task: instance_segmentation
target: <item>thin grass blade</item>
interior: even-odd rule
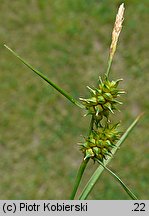
[[[104,169],[109,172],[111,176],[115,178],[118,183],[120,183],[120,184],[126,192],[130,197],[131,199],[136,200],[138,199],[134,194],[124,183],[116,174],[104,165],[101,161],[97,160],[96,161],[102,166],[103,166]]]
[[[33,67],[26,61],[22,58],[14,51],[6,45],[4,45],[8,50],[22,62],[23,62],[23,64],[27,66],[29,68],[35,73],[48,83],[59,92],[70,101],[74,104],[80,107],[80,108],[84,108],[84,107],[80,102],[76,100],[61,88],[50,80],[42,73]]]

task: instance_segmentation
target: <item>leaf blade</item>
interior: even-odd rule
[[[51,80],[38,70],[33,67],[26,61],[21,57],[18,54],[5,44],[4,45],[5,49],[6,48],[15,56],[25,65],[29,68],[35,73],[39,76],[54,88],[59,92],[70,101],[74,104],[80,107],[80,108],[84,108],[84,107],[80,102],[76,100],[61,88],[53,82]]]
[[[103,165],[103,167],[106,171],[110,173],[110,175],[116,179],[116,182],[117,180],[119,184],[120,182],[120,184],[126,192],[130,197],[131,198],[134,200],[138,200],[138,199],[134,194],[119,177],[112,171],[102,163],[98,160],[97,161],[102,167]]]

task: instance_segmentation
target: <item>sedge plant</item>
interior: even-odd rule
[[[22,62],[35,73],[39,76],[66,98],[76,106],[81,109],[86,110],[86,116],[90,116],[91,119],[89,127],[88,135],[84,139],[79,145],[80,150],[83,156],[74,184],[70,199],[76,199],[76,195],[84,172],[90,159],[99,164],[99,165],[87,183],[82,190],[77,199],[83,200],[87,199],[88,196],[104,170],[108,172],[122,187],[131,199],[138,199],[135,195],[117,175],[111,170],[107,166],[117,151],[128,136],[137,123],[141,116],[141,114],[133,121],[127,130],[123,134],[119,129],[119,122],[115,122],[111,121],[111,117],[118,110],[118,106],[123,103],[118,98],[126,92],[123,89],[119,88],[119,84],[123,79],[113,80],[110,79],[110,72],[113,59],[116,49],[119,36],[122,28],[122,24],[124,19],[124,4],[122,3],[119,8],[118,11],[112,34],[112,40],[109,53],[109,57],[107,70],[102,78],[100,76],[96,87],[94,88],[87,86],[90,93],[89,98],[79,98],[79,100],[75,99],[64,90],[53,82],[42,73],[27,62],[14,51],[6,45],[3,45]]]

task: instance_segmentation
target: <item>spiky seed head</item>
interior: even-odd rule
[[[120,133],[117,128],[118,128],[118,124],[112,125],[109,126],[108,123],[107,125],[103,127],[104,126],[99,127],[97,130],[93,130],[89,136],[90,137],[86,138],[86,142],[80,145],[80,148],[84,155],[84,158],[90,158],[94,159],[97,158],[102,161],[105,159],[106,159],[107,155],[111,155],[111,151],[113,147],[114,147],[116,142],[120,137]]]
[[[89,91],[90,89],[91,97],[87,99],[80,98],[83,104],[86,108],[88,112],[87,114],[89,114],[94,115],[95,119],[95,122],[98,124],[103,118],[104,117],[108,118],[110,112],[113,113],[117,108],[116,109],[117,104],[121,104],[122,103],[115,99],[121,94],[125,92],[124,91],[117,88],[119,83],[122,79],[117,80],[115,81],[111,81],[106,78],[103,82],[100,76],[100,83],[98,87],[93,89],[89,87],[88,86]]]

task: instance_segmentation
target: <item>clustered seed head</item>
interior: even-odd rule
[[[120,132],[117,130],[118,124],[112,125],[108,125],[108,123],[105,127],[101,127],[96,130],[93,130],[89,136],[89,137],[85,139],[85,142],[81,144],[81,151],[82,151],[84,155],[84,159],[88,158],[92,158],[93,160],[97,159],[103,162],[104,159],[106,159],[106,156],[111,155],[111,149],[115,146],[115,142],[119,139],[120,135]]]
[[[115,111],[117,109],[116,105],[118,104],[122,104],[121,102],[117,100],[117,97],[126,92],[122,91],[124,90],[117,89],[117,87],[119,83],[122,79],[121,79],[114,81],[110,81],[106,78],[103,83],[100,77],[100,83],[98,87],[93,89],[89,87],[87,88],[89,89],[91,93],[91,97],[87,99],[81,98],[80,99],[88,111],[87,114],[95,115],[94,116],[97,121],[101,121],[101,120],[104,116],[108,118],[109,114],[109,112],[114,113],[114,109]]]
[[[100,82],[97,88],[91,89],[93,88],[88,87],[91,93],[91,97],[87,99],[80,98],[83,104],[87,111],[87,114],[91,114],[92,116],[93,122],[91,130],[89,135],[86,139],[85,137],[85,142],[80,145],[81,147],[81,151],[82,151],[84,155],[84,159],[88,158],[92,158],[93,160],[97,159],[103,162],[107,155],[111,155],[111,151],[113,147],[114,147],[116,142],[120,137],[120,133],[117,128],[118,124],[112,125],[109,121],[109,115],[110,113],[114,113],[114,110],[117,110],[117,104],[122,104],[121,102],[117,100],[117,97],[124,93],[126,93],[122,90],[117,88],[119,83],[122,79],[121,79],[114,81],[109,81],[107,77],[106,77],[103,82],[101,78],[100,77]],[[105,121],[103,121],[103,117],[105,117]]]

